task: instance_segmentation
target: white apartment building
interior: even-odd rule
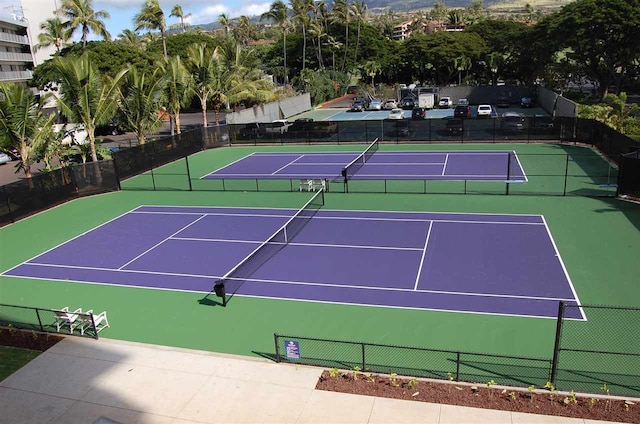
[[[25,82],[32,78],[32,70],[34,66],[34,59],[31,48],[31,43],[29,38],[28,25],[20,16],[0,14],[0,82]]]

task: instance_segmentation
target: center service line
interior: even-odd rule
[[[421,259],[417,276],[416,281],[414,287],[414,291],[417,291],[417,289],[424,261],[424,259],[426,255],[427,247],[432,229],[433,221],[430,221],[428,230],[424,247]]]

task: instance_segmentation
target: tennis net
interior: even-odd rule
[[[351,162],[342,169],[342,175],[346,181],[352,177],[371,157],[379,148],[378,138],[376,138],[366,149]]]
[[[222,277],[216,281],[214,285],[224,284],[228,293],[229,292],[232,296],[242,284],[258,269],[294,238],[311,219],[324,204],[324,190],[319,190],[314,194],[312,198],[269,238],[254,250],[239,263]]]

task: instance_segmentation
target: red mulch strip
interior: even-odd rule
[[[12,328],[0,328],[0,346],[4,346],[21,348],[39,351],[43,352],[53,346],[60,341],[64,339],[64,337],[56,334],[43,333],[32,331],[19,330]]]

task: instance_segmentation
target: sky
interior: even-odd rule
[[[269,9],[271,1],[255,0],[160,0],[160,4],[165,14],[168,26],[179,22],[178,18],[169,16],[174,5],[178,4],[182,6],[183,13],[192,15],[186,21],[192,25],[214,23],[220,14],[224,13],[233,18],[243,15],[252,16],[259,15]],[[133,18],[140,10],[145,0],[93,0],[93,10],[105,10],[110,14],[110,18],[104,20],[108,30],[114,39],[125,29],[133,29]],[[19,4],[21,0],[0,0],[0,14],[11,14],[11,6]]]

